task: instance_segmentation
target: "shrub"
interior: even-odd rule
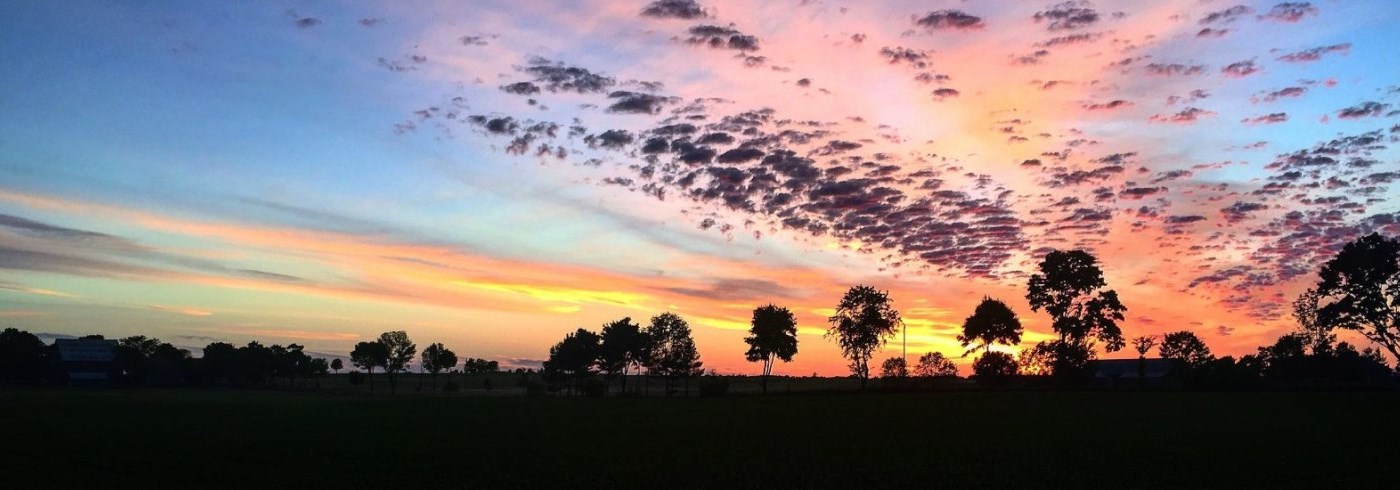
[[[979,381],[992,381],[1003,380],[1017,373],[1017,365],[1015,360],[1008,354],[1000,352],[987,352],[973,363],[973,372]]]
[[[351,385],[358,386],[364,384],[366,380],[366,376],[365,373],[358,371],[349,371],[348,374],[348,379]]]

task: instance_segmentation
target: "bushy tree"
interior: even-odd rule
[[[930,352],[920,356],[914,369],[915,376],[924,377],[955,377],[958,373],[958,368],[952,361],[939,352]]]
[[[1017,360],[1019,374],[1035,376],[1047,376],[1053,373],[1053,368],[1056,356],[1057,341],[1041,341],[1029,349],[1023,350]]]
[[[598,335],[580,327],[574,332],[567,334],[565,338],[550,349],[549,358],[544,362],[543,367],[546,378],[557,383],[560,379],[569,378],[576,385],[594,373],[599,355],[601,340]]]
[[[746,359],[751,362],[762,361],[762,391],[767,394],[768,380],[776,360],[790,362],[798,350],[797,327],[796,318],[790,310],[770,304],[756,308],[753,312],[749,336],[744,339],[749,348],[746,354]]]
[[[1400,241],[1373,233],[1344,245],[1340,252],[1325,264],[1320,272],[1320,281],[1316,290],[1321,306],[1318,310],[1317,321],[1325,328],[1343,328],[1359,331],[1368,339],[1384,348],[1400,360]]]
[[[1105,289],[1106,282],[1094,256],[1082,250],[1050,252],[1039,266],[1039,273],[1033,274],[1029,282],[1027,298],[1033,311],[1046,310],[1052,318],[1052,329],[1060,336],[1055,367],[1056,375],[1068,375],[1082,371],[1089,357],[1085,352],[1092,353],[1094,341],[1104,342],[1105,351],[1114,352],[1124,347],[1124,340],[1117,322],[1123,320],[1127,309],[1119,300],[1115,290]]]
[[[431,374],[432,386],[433,391],[436,391],[436,377],[439,372],[449,370],[456,366],[459,360],[455,353],[440,343],[433,343],[426,347],[423,351],[420,357],[420,363],[424,369]]]
[[[700,357],[692,336],[690,327],[684,319],[674,313],[666,312],[652,318],[645,331],[651,351],[648,357],[653,363],[653,368],[667,380],[667,394],[671,393],[674,381],[680,379],[687,380],[702,373]]]
[[[0,382],[36,381],[42,379],[47,348],[41,339],[31,333],[13,328],[7,328],[0,332]]]
[[[389,380],[392,392],[396,390],[396,377],[397,373],[404,371],[414,358],[417,351],[416,345],[409,338],[405,331],[390,331],[381,334],[378,341],[385,346],[388,354],[384,370]]]
[[[1014,358],[1009,354],[1001,352],[986,352],[973,363],[973,372],[979,381],[997,381],[1017,374],[1018,367]]]
[[[350,358],[352,365],[364,370],[372,392],[374,390],[373,373],[375,368],[384,368],[388,363],[389,352],[387,347],[378,341],[357,342],[350,354]]]
[[[826,334],[827,338],[835,339],[849,363],[852,373],[860,379],[862,390],[866,387],[870,373],[868,363],[874,352],[885,344],[903,323],[898,312],[894,308],[887,292],[863,285],[859,285],[850,289],[839,303],[834,315],[829,318],[831,325]]]
[[[883,378],[908,378],[909,372],[906,361],[903,357],[895,356],[887,359],[881,364],[881,372],[880,376]]]
[[[338,374],[339,370],[343,369],[344,366],[342,361],[339,357],[330,361],[329,368]]]
[[[1319,307],[1320,296],[1315,289],[1307,289],[1296,298],[1292,305],[1292,314],[1297,324],[1297,333],[1306,346],[1315,354],[1325,354],[1330,352],[1336,340],[1336,336],[1329,325],[1320,320]]]
[[[633,323],[629,316],[606,324],[602,328],[599,361],[599,367],[611,377],[621,376],[621,391],[626,392],[628,369],[634,366],[640,366],[647,353],[647,339],[643,334],[640,325]]]
[[[980,348],[985,352],[990,352],[991,345],[998,344],[1013,346],[1020,342],[1023,329],[1015,313],[1002,301],[985,297],[975,309],[973,314],[966,318],[962,327],[962,332],[957,338],[966,350],[964,355]]]
[[[1213,361],[1214,357],[1204,342],[1192,332],[1184,330],[1165,334],[1158,353],[1164,358],[1179,361],[1192,368],[1200,368]]]

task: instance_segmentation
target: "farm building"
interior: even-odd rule
[[[115,356],[116,340],[96,339],[56,339],[55,344],[58,355],[60,373],[65,381],[74,386],[108,386],[116,384],[120,377],[120,369],[116,362]]]

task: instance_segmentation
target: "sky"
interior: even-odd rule
[[[742,342],[753,307],[771,303],[792,308],[799,321],[799,355],[775,374],[846,374],[838,348],[822,336],[840,295],[857,283],[888,290],[907,325],[907,351],[960,356],[959,325],[984,296],[1006,300],[1026,325],[1023,347],[1051,338],[1048,314],[1029,310],[1025,283],[1047,251],[1091,250],[1129,312],[1120,326],[1127,337],[1191,329],[1218,355],[1244,355],[1294,328],[1287,306],[1343,243],[1370,232],[1400,236],[1400,63],[1400,14],[1388,0],[1295,2],[1185,1],[1064,2],[1004,1],[856,2],[811,1],[343,2],[21,2],[0,9],[0,323],[51,337],[151,335],[194,351],[211,342],[298,343],[321,355],[338,355],[386,330],[406,330],[420,346],[441,341],[461,356],[496,359],[508,366],[535,366],[564,334],[627,316],[640,323],[669,310],[689,320],[706,367],[726,373],[756,373]],[[897,338],[876,359],[900,353]]]

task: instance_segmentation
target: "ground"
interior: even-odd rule
[[[1393,393],[964,392],[907,394],[875,393],[804,394],[713,398],[596,399],[518,396],[338,395],[235,391],[49,391],[0,392],[0,415],[5,422],[1,474],[17,488],[76,488],[102,486],[173,488],[242,487],[514,488],[521,487],[783,488],[974,487],[1379,487],[1394,483],[1393,464],[1400,396]]]

